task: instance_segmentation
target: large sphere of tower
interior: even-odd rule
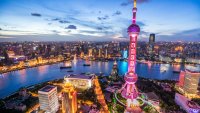
[[[136,24],[131,24],[128,28],[128,33],[135,33],[139,34],[140,32],[140,27]]]

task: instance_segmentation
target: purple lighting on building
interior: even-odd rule
[[[122,96],[127,99],[127,108],[131,108],[131,106],[138,106],[136,101],[136,103],[134,102],[137,100],[135,100],[138,96],[137,86],[136,88],[135,84],[137,80],[137,74],[135,73],[136,59],[136,52],[137,42],[137,38],[140,32],[140,28],[136,23],[136,14],[137,10],[136,5],[136,0],[134,0],[134,4],[133,13],[132,23],[128,28],[128,32],[130,39],[129,51],[128,64],[128,71],[125,76],[124,79],[125,79],[125,83],[122,88]],[[130,104],[128,100],[131,100],[131,102]]]

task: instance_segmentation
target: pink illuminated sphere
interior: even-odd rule
[[[139,33],[140,31],[140,27],[136,24],[131,24],[128,28],[128,32],[131,33]]]

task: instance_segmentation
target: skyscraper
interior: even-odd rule
[[[118,66],[116,60],[113,65],[112,72],[111,70],[111,74],[110,78],[111,76],[111,81],[114,82],[118,81],[119,80],[118,73]]]
[[[149,44],[154,44],[155,42],[155,34],[150,34],[149,40]]]
[[[122,55],[123,59],[127,59],[128,55],[128,52],[125,48],[122,52]]]
[[[68,83],[65,83],[64,89],[62,95],[62,113],[76,113],[77,111],[77,93],[75,89],[72,84]]]
[[[99,49],[98,53],[99,51],[98,56],[100,59],[102,56],[102,49]]]
[[[179,81],[178,85],[182,87],[184,86],[185,73],[185,71],[181,71],[179,77]]]
[[[187,66],[185,71],[181,71],[179,79],[179,83],[177,84],[178,90],[184,94],[186,96],[190,98],[200,97],[199,94],[200,96],[200,70],[198,68],[200,67],[195,67]]]
[[[150,57],[154,56],[153,55],[154,48],[155,40],[155,34],[150,34],[149,41],[148,52]]]
[[[91,47],[88,51],[88,57],[93,57],[93,49]]]
[[[134,0],[134,4],[133,13],[132,23],[128,28],[128,32],[130,39],[129,51],[128,64],[128,71],[124,77],[125,83],[122,87],[122,97],[126,98],[127,100],[126,108],[127,107],[125,112],[141,112],[141,110],[139,106],[139,102],[135,99],[138,97],[138,91],[136,86],[135,85],[135,84],[137,80],[137,74],[135,73],[136,59],[136,52],[137,42],[137,38],[140,32],[140,28],[136,23],[136,14],[137,10],[136,5],[136,0]]]
[[[56,113],[58,111],[59,107],[58,99],[57,94],[57,88],[56,86],[48,85],[44,87],[38,91],[39,99],[40,109],[44,110],[49,113]]]

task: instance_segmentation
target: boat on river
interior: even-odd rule
[[[72,68],[72,66],[71,62],[67,62],[62,66],[60,66],[60,69],[65,69]]]

